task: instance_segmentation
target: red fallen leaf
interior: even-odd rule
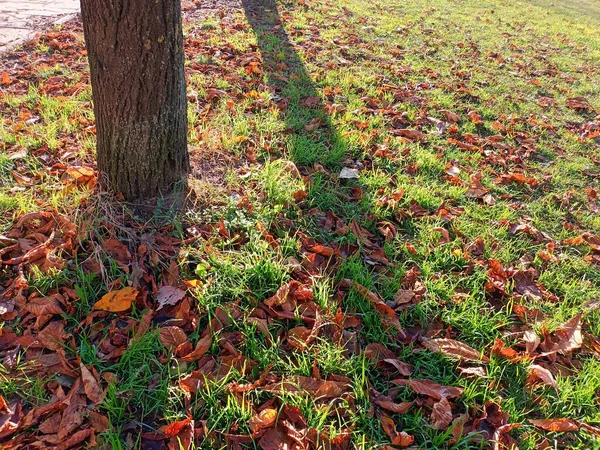
[[[178,434],[174,436],[168,441],[167,446],[169,450],[190,450],[195,437],[194,420],[191,420]]]
[[[175,350],[178,347],[188,341],[188,339],[186,335],[180,327],[174,326],[169,326],[159,329],[159,340],[165,347],[171,351]]]
[[[277,420],[278,412],[276,409],[270,408],[266,408],[261,411],[253,416],[248,420],[248,424],[253,434],[256,435],[260,431],[266,428],[269,428],[273,426]]]
[[[387,400],[377,399],[373,401],[375,404],[388,411],[398,414],[405,414],[410,408],[413,404],[413,402],[405,402],[397,403]]]
[[[438,430],[444,430],[448,428],[452,421],[453,417],[450,404],[444,396],[440,401],[433,405],[432,415],[431,415],[433,422],[432,427]]]
[[[392,381],[397,384],[407,384],[415,392],[421,395],[425,395],[437,400],[441,400],[443,398],[458,398],[463,394],[463,390],[464,389],[452,386],[444,386],[427,379],[421,380],[398,380]]]
[[[179,288],[172,286],[162,286],[158,291],[156,300],[159,305],[157,311],[168,305],[175,305],[185,297],[185,291]]]
[[[308,197],[308,192],[307,192],[304,190],[299,190],[295,192],[292,195],[295,201],[298,202],[302,200],[307,197]]]
[[[28,300],[24,307],[24,310],[29,312],[35,316],[48,315],[57,315],[64,314],[64,312],[57,300],[52,297],[36,297],[28,299]]]
[[[72,434],[84,421],[85,415],[87,411],[85,396],[76,394],[71,397],[66,408],[64,410],[58,433],[58,438],[62,440],[72,435]],[[74,391],[75,387],[70,390]]]
[[[554,419],[529,419],[529,422],[535,426],[543,429],[547,431],[559,432],[578,431],[580,427],[576,422],[570,419],[566,418],[558,418]]]
[[[526,330],[523,334],[522,339],[525,345],[526,351],[527,354],[532,355],[533,353],[539,346],[541,341],[538,335],[534,331],[530,330]]]
[[[581,312],[574,317],[565,323],[564,323],[560,330],[558,330],[555,334],[558,339],[554,344],[550,350],[539,356],[543,357],[557,352],[565,355],[568,353],[581,347],[583,343],[581,317]]]
[[[382,344],[378,343],[370,343],[365,347],[364,352],[364,356],[371,361],[376,362],[387,358],[392,359],[396,358],[394,352]]]
[[[484,367],[471,367],[463,368],[459,367],[458,370],[461,374],[468,377],[469,376],[473,376],[483,378],[485,378],[487,375],[486,371]]]
[[[306,349],[312,340],[316,337],[313,333],[313,330],[308,328],[304,326],[298,326],[288,331],[288,343],[294,348],[302,350]]]
[[[469,361],[484,362],[489,362],[489,358],[479,352],[471,347],[461,342],[451,339],[425,339],[422,343],[423,346],[434,352],[442,353],[447,356]]]
[[[92,402],[97,403],[101,403],[105,397],[105,393],[102,388],[97,379],[87,367],[81,363],[80,364],[81,374],[84,390],[87,396]]]
[[[177,436],[184,428],[190,424],[192,420],[191,417],[186,417],[188,418],[178,421],[176,421],[166,426],[160,428],[159,431],[163,433],[167,439],[171,437]]]
[[[529,375],[525,383],[530,386],[536,384],[539,380],[544,384],[552,387],[558,391],[558,386],[556,381],[554,377],[551,372],[547,369],[541,366],[535,364],[529,365]]]
[[[414,440],[414,437],[403,431],[398,433],[395,422],[391,418],[387,416],[382,414],[380,418],[381,425],[385,432],[391,440],[392,445],[403,447],[406,447],[413,444]]]
[[[481,181],[483,176],[481,172],[472,175],[470,183],[468,189],[465,193],[465,196],[471,198],[483,199],[489,193],[489,189],[483,186]]]

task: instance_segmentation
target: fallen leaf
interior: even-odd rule
[[[554,377],[551,372],[547,369],[541,366],[533,364],[528,367],[529,373],[526,383],[529,385],[535,384],[539,380],[544,384],[552,387],[558,391],[558,386],[556,381]]]
[[[405,432],[399,432],[397,431],[395,422],[391,418],[387,416],[382,414],[380,417],[380,421],[383,429],[390,439],[392,444],[393,445],[402,447],[406,447],[413,444],[414,440],[414,437]]]
[[[360,178],[359,169],[356,169],[347,167],[343,167],[340,172],[339,177],[341,179],[356,179]]]
[[[559,432],[578,431],[580,426],[574,421],[570,419],[566,418],[557,418],[555,419],[529,419],[529,422],[535,426],[543,429],[547,431]]]
[[[398,414],[405,414],[410,408],[413,404],[413,402],[405,402],[397,403],[387,400],[377,399],[373,401],[375,404],[388,411]]]
[[[176,421],[166,426],[161,428],[160,431],[164,434],[166,438],[171,438],[169,437],[177,436],[185,427],[191,423],[191,417],[186,417],[188,418]]]
[[[431,416],[433,420],[433,428],[439,430],[443,430],[447,429],[452,422],[453,418],[450,402],[444,397],[438,402],[433,405],[432,415]]]
[[[101,403],[105,397],[105,393],[102,388],[98,381],[94,376],[90,370],[82,363],[80,363],[81,374],[84,390],[87,396],[92,402],[97,403]]]
[[[558,341],[554,343],[551,349],[539,356],[547,356],[554,353],[560,353],[564,355],[581,347],[583,340],[582,334],[581,313],[580,313],[562,325],[561,329],[557,330],[556,335]]]
[[[175,305],[185,297],[185,291],[179,288],[172,286],[162,286],[159,290],[157,294],[156,300],[159,305],[157,311],[168,305]]]
[[[443,339],[427,339],[422,342],[423,346],[434,352],[441,353],[447,356],[455,358],[478,362],[481,361],[488,363],[490,358],[488,358],[480,352],[465,344],[455,340],[442,338]]]
[[[178,347],[182,344],[188,341],[188,339],[186,335],[182,329],[176,326],[168,326],[159,329],[159,340],[165,347],[171,351],[175,350]]]
[[[444,386],[427,379],[421,380],[409,380],[408,383],[409,387],[415,392],[421,395],[425,395],[433,398],[440,401],[443,398],[457,398],[461,396],[463,392],[463,388]]]
[[[111,312],[123,312],[130,309],[138,294],[138,290],[131,287],[127,287],[116,291],[112,291],[106,294],[98,301],[93,305],[93,309]]]
[[[248,420],[248,424],[253,434],[256,435],[260,431],[266,428],[269,428],[273,426],[277,420],[278,412],[276,409],[270,408],[266,408],[261,411],[253,416]]]

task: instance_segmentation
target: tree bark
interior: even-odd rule
[[[81,0],[83,26],[90,67],[96,124],[98,169],[106,177],[109,187],[129,200],[155,196],[166,192],[189,171],[189,159],[187,151],[187,101],[184,68],[184,58],[180,0]]]

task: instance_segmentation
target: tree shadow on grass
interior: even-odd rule
[[[309,166],[316,162],[330,168],[338,167],[343,160],[346,152],[346,145],[332,125],[330,117],[303,61],[292,44],[284,26],[275,0],[242,0],[245,15],[257,38],[257,43],[263,59],[262,69],[266,76],[287,127],[289,135],[287,140],[290,159],[301,166]]]

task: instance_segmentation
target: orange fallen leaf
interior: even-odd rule
[[[122,289],[105,294],[101,299],[94,304],[93,309],[111,312],[122,312],[127,311],[135,300],[138,294],[138,290],[131,287],[127,287]]]
[[[161,429],[161,431],[167,438],[177,436],[185,427],[191,423],[191,417],[178,421],[172,423]]]
[[[6,71],[3,71],[0,79],[0,83],[4,85],[7,85],[11,84],[12,81],[10,76],[9,75]]]

